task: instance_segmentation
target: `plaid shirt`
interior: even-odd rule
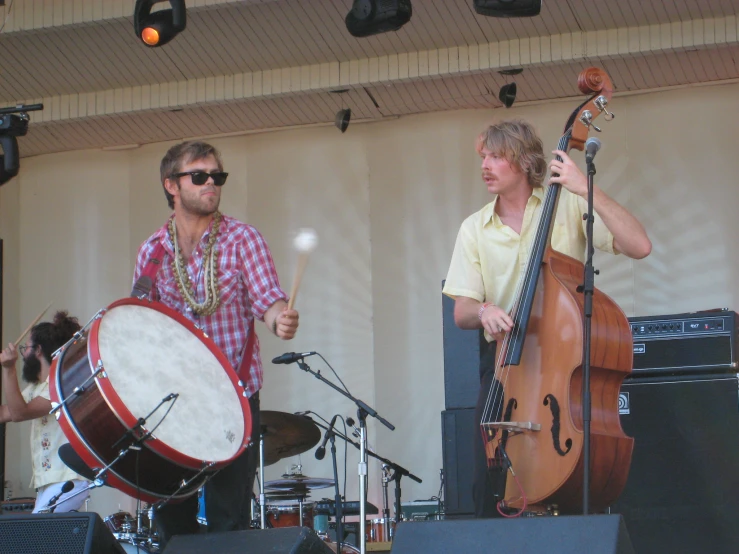
[[[158,301],[184,315],[206,333],[224,353],[235,370],[239,371],[239,377],[250,397],[262,387],[263,376],[258,339],[255,335],[251,363],[240,369],[240,363],[249,333],[254,332],[254,319],[263,320],[266,310],[280,299],[287,300],[287,296],[280,287],[271,254],[263,237],[255,228],[223,215],[216,241],[220,303],[215,313],[209,316],[199,316],[194,313],[179,292],[176,277],[171,264],[174,255],[173,246],[168,233],[168,222],[139,247],[134,278],[135,283],[158,242],[164,246],[165,252],[150,298]],[[196,298],[199,303],[204,301],[205,295],[203,272],[203,251],[207,244],[212,227],[211,223],[187,263],[188,276],[195,289]]]

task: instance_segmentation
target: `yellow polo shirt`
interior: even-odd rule
[[[525,208],[521,236],[503,223],[495,212],[496,197],[479,211],[468,217],[462,224],[456,242],[443,293],[453,298],[464,296],[482,302],[486,301],[494,303],[509,313],[513,306],[519,281],[525,270],[547,187],[534,188]],[[583,262],[585,258],[586,236],[583,215],[587,210],[587,202],[582,198],[562,188],[552,233],[552,248],[562,253]],[[612,235],[598,215],[594,213],[594,224],[593,235],[595,248],[614,254]],[[489,342],[493,339],[485,334]]]

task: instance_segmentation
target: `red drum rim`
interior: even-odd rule
[[[118,300],[107,307],[106,312],[120,306],[135,305],[158,311],[181,324],[200,340],[217,359],[225,371],[237,394],[244,416],[244,435],[241,440],[241,446],[231,458],[217,462],[193,458],[169,446],[153,436],[146,442],[146,446],[166,459],[185,467],[198,470],[202,469],[204,464],[212,464],[211,470],[219,469],[229,464],[241,454],[248,445],[251,434],[252,421],[248,399],[238,391],[244,388],[238,385],[239,379],[227,358],[210,337],[178,312],[161,303],[149,300],[143,300],[131,297]],[[116,392],[109,380],[96,377],[95,380],[106,403],[123,425],[130,429],[136,425],[137,419],[128,409]],[[90,330],[88,342],[88,355],[92,363],[97,364],[101,359],[98,344],[98,335],[102,317],[95,320]]]
[[[232,384],[239,400],[244,418],[244,434],[239,448],[231,458],[217,462],[195,459],[171,447],[152,436],[146,443],[147,447],[167,461],[191,469],[199,471],[210,465],[205,475],[227,465],[243,453],[250,441],[252,426],[252,421],[249,402],[242,392],[244,388],[239,385],[239,378],[226,357],[209,336],[182,315],[161,303],[132,297],[119,300],[111,304],[96,317],[87,335],[87,346],[88,366],[92,375],[94,366],[100,361],[100,353],[98,347],[98,330],[104,313],[116,307],[127,305],[135,305],[156,310],[175,320],[197,337],[216,358]],[[82,436],[65,403],[57,412],[55,416],[72,448],[90,468],[103,468],[109,463],[98,457],[89,441]],[[112,413],[126,428],[131,429],[138,421],[124,404],[108,380],[96,377],[94,379],[102,398]],[[116,472],[113,465],[105,475],[105,483],[131,496],[150,502],[156,502],[166,497],[156,492],[141,488]],[[76,344],[76,340],[67,343],[52,361],[49,378],[50,400],[58,405],[63,401],[59,393],[58,382],[59,378],[58,365],[69,344]],[[192,495],[194,491],[189,491],[183,494],[174,494],[172,501],[179,501]]]

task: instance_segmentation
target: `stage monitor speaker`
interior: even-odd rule
[[[125,554],[124,550],[107,527],[103,523],[99,515],[92,512],[67,512],[69,513],[3,515],[0,519],[0,553],[25,554]]]
[[[552,516],[510,519],[482,519],[409,522],[398,525],[391,550],[391,554],[445,554],[454,553],[477,554],[489,554],[493,552],[513,552],[520,554],[635,554],[625,526],[619,515],[593,515],[589,516]]]
[[[202,554],[207,553],[230,554],[264,553],[283,554],[336,554],[312,529],[305,527],[285,527],[271,529],[236,531],[221,533],[210,533],[198,535],[181,535],[172,537],[165,548],[162,554]]]
[[[610,510],[623,515],[636,551],[640,553],[660,552],[681,553],[708,552],[739,552],[739,492],[739,383],[736,374],[676,376],[631,379],[624,382],[619,401],[622,427],[626,433],[634,438],[634,450],[629,476],[623,493]]]

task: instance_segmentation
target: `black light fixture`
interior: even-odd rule
[[[517,88],[515,81],[501,86],[498,97],[506,108],[510,108],[513,104],[516,98]],[[523,70],[522,68],[515,68],[513,69],[503,70],[499,71],[500,74],[506,76],[511,76],[521,74]]]
[[[186,8],[184,0],[137,0],[134,9],[134,29],[137,36],[149,47],[156,47],[161,46],[169,42],[186,27]],[[151,12],[153,5],[167,1],[171,8]]]
[[[30,119],[27,112],[41,110],[43,109],[43,104],[35,104],[31,105],[18,105],[13,108],[4,108],[0,109],[0,146],[2,149],[2,154],[0,154],[0,185],[4,184],[18,174],[20,168],[18,142],[16,137],[23,136],[27,134]]]
[[[412,13],[411,0],[354,0],[352,8],[345,18],[345,23],[348,31],[355,37],[364,37],[381,33],[397,30],[410,20]]]
[[[515,82],[512,82],[501,87],[500,91],[498,96],[500,101],[503,103],[506,108],[510,108],[513,104],[516,97],[517,87]]]
[[[349,125],[351,117],[351,109],[347,108],[343,108],[343,101],[342,103],[342,108],[336,112],[334,124],[343,134],[346,131]],[[350,90],[348,89],[340,89],[331,91],[332,93],[342,95]]]
[[[343,133],[347,130],[351,117],[351,109],[347,108],[348,109],[342,109],[337,112],[335,118],[335,126]]]
[[[493,17],[530,17],[539,15],[541,8],[541,0],[473,0],[474,8],[477,13],[481,15]]]

